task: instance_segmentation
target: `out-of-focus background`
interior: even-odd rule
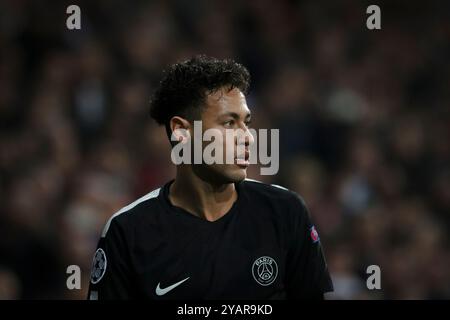
[[[248,103],[253,112],[255,128],[280,128],[280,173],[275,176],[258,176],[258,167],[250,168],[250,177],[290,188],[303,196],[319,231],[335,287],[334,299],[450,299],[450,263],[449,240],[450,218],[450,63],[450,1],[391,1],[372,3],[364,1],[187,1],[37,1],[13,0],[0,2],[0,171],[0,299],[86,299],[91,261],[103,224],[117,210],[172,178],[175,171],[170,159],[169,146],[163,128],[156,125],[148,116],[149,100],[165,66],[199,53],[237,60],[249,68],[253,81]],[[66,267],[74,264],[82,267],[82,290],[66,289]],[[366,28],[366,7],[371,4],[380,4],[382,29],[371,31]],[[382,290],[366,289],[366,267],[372,264],[380,265]],[[81,7],[81,30],[68,30],[66,9],[72,3]]]

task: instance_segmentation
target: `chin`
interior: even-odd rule
[[[226,176],[230,182],[230,183],[234,183],[239,182],[247,178],[247,169],[245,168],[238,168],[234,169],[233,167],[233,170],[230,170],[225,173]]]
[[[197,173],[204,178],[203,180],[221,184],[237,183],[247,178],[247,168],[234,165],[229,165],[223,166],[209,166],[206,170],[205,166],[202,171]]]

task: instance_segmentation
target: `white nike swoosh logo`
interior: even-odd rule
[[[156,293],[156,295],[160,296],[164,295],[178,286],[189,279],[189,277],[186,278],[172,285],[165,288],[160,288],[160,283],[158,283],[158,284],[155,291]]]

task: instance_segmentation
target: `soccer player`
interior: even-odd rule
[[[244,153],[234,155],[235,163],[194,164],[184,163],[178,165],[175,179],[156,189],[115,213],[105,225],[93,262],[88,299],[300,299],[323,299],[325,292],[332,291],[332,285],[319,238],[303,200],[295,193],[284,188],[247,179],[246,171],[249,164],[249,147],[253,140],[250,134],[243,139],[223,139],[223,149],[236,148],[238,143],[244,143]],[[203,56],[196,56],[190,60],[170,66],[153,97],[151,104],[151,115],[159,124],[164,125],[172,144],[185,143],[194,136],[193,122],[201,119],[203,130],[214,128],[222,132],[230,129],[247,133],[251,115],[245,97],[251,79],[246,68],[231,60],[220,60]]]

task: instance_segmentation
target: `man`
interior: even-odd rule
[[[164,125],[171,142],[186,143],[195,137],[193,121],[201,119],[203,130],[214,129],[226,137],[225,131],[244,132],[244,136],[220,139],[224,150],[239,150],[238,145],[244,146],[242,153],[234,152],[233,163],[194,164],[184,163],[177,165],[176,178],[127,206],[112,216],[105,226],[94,258],[89,295],[89,299],[290,299],[307,298],[322,299],[325,292],[333,290],[319,239],[302,199],[291,190],[246,179],[250,146],[254,140],[248,129],[251,115],[245,97],[249,84],[249,73],[243,66],[232,61],[198,56],[189,60],[172,66],[166,73],[152,100],[151,115],[160,124]]]

